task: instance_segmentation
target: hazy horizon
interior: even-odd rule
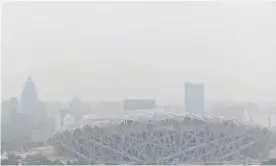
[[[272,2],[143,2],[69,2],[15,2],[3,4],[2,14],[2,100],[11,97],[19,97],[24,83],[30,74],[36,84],[39,98],[43,100],[68,100],[75,96],[79,97],[84,100],[121,100],[127,98],[153,98],[162,103],[172,101],[182,104],[184,95],[184,82],[204,83],[206,100],[243,100],[266,101],[276,99],[276,46],[276,4]]]

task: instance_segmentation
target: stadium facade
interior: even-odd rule
[[[208,163],[220,162],[221,163],[229,162],[234,163],[247,159],[252,159],[256,160],[263,159],[268,155],[271,149],[275,147],[275,133],[267,129],[233,120],[227,120],[214,117],[198,116],[191,114],[178,114],[159,111],[131,111],[132,114],[118,115],[117,117],[92,119],[83,124],[70,127],[57,132],[53,137],[48,140],[48,143],[54,147],[56,152],[67,156],[76,157],[84,161],[88,164],[94,163],[103,164],[167,164]]]

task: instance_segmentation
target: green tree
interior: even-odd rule
[[[8,154],[7,157],[7,159],[5,159],[1,160],[1,165],[18,165],[19,163],[19,159],[21,158],[13,154]]]
[[[25,158],[23,162],[24,165],[62,165],[62,163],[57,161],[52,161],[48,159],[45,157],[35,157],[31,156],[26,158]]]
[[[267,161],[265,161],[261,164],[263,165],[276,165],[276,159],[271,159]]]

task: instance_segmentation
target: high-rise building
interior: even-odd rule
[[[274,117],[275,116],[271,115],[269,117],[269,127],[271,128],[275,126],[274,121]]]
[[[185,83],[185,110],[186,112],[199,114],[203,113],[204,109],[204,85],[202,84],[197,84]]]
[[[5,123],[9,123],[12,119],[13,118],[15,117],[18,112],[18,108],[19,104],[16,98],[13,97],[8,100],[2,102],[1,105],[1,120],[2,120],[1,122]]]
[[[34,83],[31,79],[30,76],[26,82],[25,82],[21,96],[21,108],[20,108],[22,113],[30,115],[37,115],[38,113],[37,108],[38,110],[38,101],[36,87]]]
[[[79,122],[81,119],[83,115],[82,105],[82,101],[77,97],[74,97],[69,104],[70,109],[69,107],[69,109],[71,113],[72,117],[73,115],[75,119],[75,121]]]

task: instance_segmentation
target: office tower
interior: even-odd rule
[[[203,113],[204,109],[204,85],[202,84],[197,84],[185,83],[185,111],[191,113],[199,114]]]

